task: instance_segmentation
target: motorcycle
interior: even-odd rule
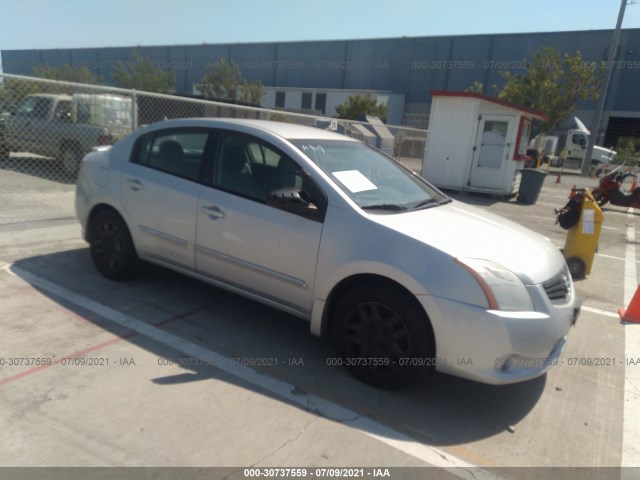
[[[608,174],[600,177],[599,184],[597,188],[593,190],[592,194],[600,207],[608,203],[616,206],[640,208],[640,187],[636,188],[628,194],[623,193],[620,189],[625,179],[629,177],[637,178],[636,174],[623,171],[624,163],[613,170]]]

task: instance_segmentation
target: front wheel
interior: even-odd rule
[[[118,281],[133,277],[137,272],[140,262],[138,258],[128,229],[123,219],[113,210],[103,210],[92,218],[88,227],[88,235],[92,260],[101,274],[110,279]]]
[[[435,363],[435,349],[432,331],[427,317],[413,298],[397,289],[375,284],[368,284],[356,287],[346,293],[339,301],[334,311],[333,320],[333,331],[342,363],[358,379],[377,388],[394,389],[404,387],[414,382],[426,373],[433,370]]]

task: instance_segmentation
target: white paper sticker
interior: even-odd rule
[[[351,170],[347,171],[340,171],[332,172],[332,175],[336,177],[343,185],[353,193],[377,189],[377,186],[374,184],[359,171],[357,170]]]
[[[586,209],[583,211],[582,232],[584,234],[595,234],[595,227],[594,225],[595,221],[594,210]]]

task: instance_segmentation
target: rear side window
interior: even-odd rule
[[[199,180],[205,156],[209,134],[209,130],[203,129],[179,129],[175,130],[164,130],[147,134],[139,139],[133,153],[132,162],[173,175],[192,180]]]

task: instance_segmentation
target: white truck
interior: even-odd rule
[[[551,166],[560,166],[564,157],[564,168],[570,168],[581,169],[584,161],[590,132],[582,122],[576,117],[574,117],[575,128],[571,128],[559,135],[547,135],[545,139],[544,150],[544,158],[549,161]],[[594,146],[591,163],[591,167],[597,169],[600,165],[612,162],[616,156],[616,152],[610,149],[598,146]],[[535,145],[536,138],[531,143]]]
[[[0,157],[7,159],[11,152],[25,152],[59,160],[67,174],[75,177],[81,160],[94,146],[111,144],[132,130],[135,124],[135,112],[130,98],[111,94],[76,94],[70,95],[41,93],[26,96],[10,113],[3,118],[3,134],[0,140]]]

